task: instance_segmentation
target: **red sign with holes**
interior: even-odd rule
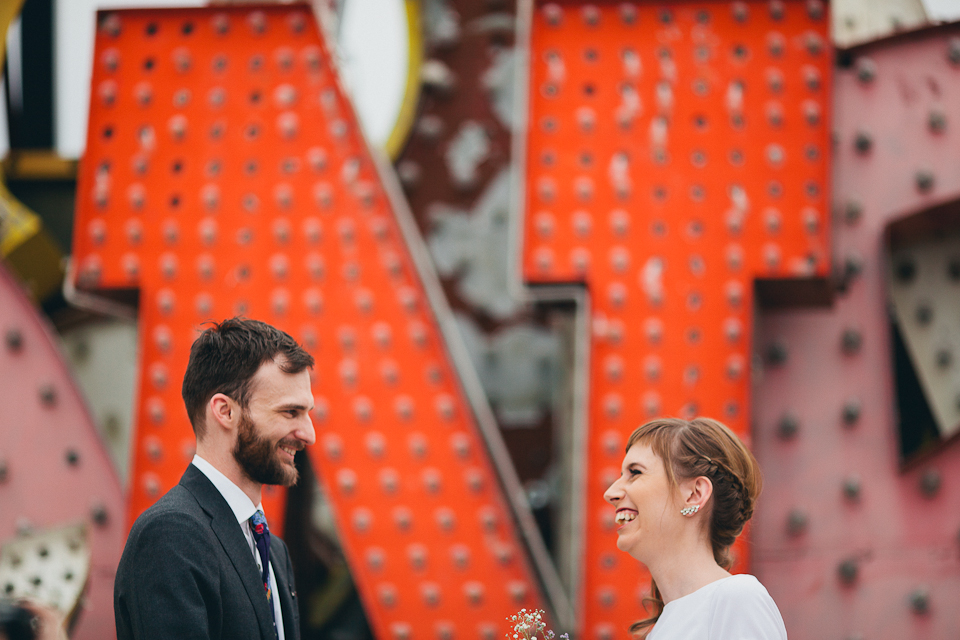
[[[334,504],[342,541],[373,628],[382,637],[496,638],[503,632],[505,617],[523,607],[541,607],[537,588],[500,486],[391,206],[309,10],[302,6],[100,12],[97,34],[87,150],[79,177],[74,254],[78,287],[103,291],[138,289],[140,305],[140,379],[128,514],[134,518],[177,482],[192,455],[195,441],[178,393],[190,345],[203,322],[239,314],[273,323],[303,342],[316,359],[313,384],[318,442],[309,452]],[[280,495],[275,495],[272,522],[279,523]]]
[[[616,549],[612,508],[602,501],[603,490],[617,477],[627,435],[646,420],[659,415],[707,415],[721,419],[749,442],[751,337],[755,278],[823,278],[829,271],[828,164],[831,60],[826,7],[820,2],[535,3],[531,25],[522,264],[525,281],[538,284],[583,283],[590,293],[591,317],[587,429],[585,541],[580,628],[587,638],[604,640],[622,635],[631,622],[644,617],[641,600],[649,586],[635,562]],[[739,547],[740,569],[748,568],[746,553]]]

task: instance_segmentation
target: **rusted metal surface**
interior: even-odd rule
[[[0,542],[12,543],[20,533],[38,532],[76,525],[84,525],[90,557],[89,583],[73,637],[79,640],[100,640],[115,635],[112,600],[114,574],[125,536],[124,504],[118,479],[82,399],[47,325],[6,268],[0,265],[0,390],[3,410],[0,414],[0,501],[5,515],[0,524]],[[72,580],[83,582],[79,573],[66,580],[62,594],[66,597]],[[18,581],[11,580],[11,591],[18,591]],[[39,590],[41,597],[50,592]]]
[[[641,600],[648,585],[639,566],[616,550],[612,508],[602,500],[603,490],[617,477],[626,436],[644,420],[661,414],[716,416],[749,440],[753,290],[755,278],[825,278],[830,271],[828,177],[831,64],[827,5],[817,2],[537,3],[532,4],[527,95],[529,103],[524,166],[523,276],[529,284],[584,283],[590,294],[591,312],[586,464],[582,526],[586,527],[578,625],[582,637],[600,640],[616,637],[643,614]],[[750,567],[743,547],[738,548],[740,570]]]
[[[480,436],[489,421],[471,395],[477,389],[454,364],[459,352],[450,344],[451,317],[437,298],[439,287],[412,235],[408,212],[399,208],[364,142],[320,36],[304,6],[108,11],[99,15],[87,153],[80,174],[74,251],[79,288],[89,290],[140,289],[140,378],[128,516],[133,518],[176,482],[192,454],[193,437],[179,398],[179,384],[196,329],[202,322],[239,313],[273,323],[302,341],[317,359],[314,381],[318,443],[309,452],[334,506],[344,547],[373,629],[383,637],[495,638],[506,616],[520,608],[544,605],[509,504],[488,448],[497,456],[494,440]]]
[[[960,583],[957,550],[960,515],[960,450],[956,439],[939,443],[927,456],[901,468],[887,277],[886,234],[891,226],[919,213],[921,219],[942,208],[955,209],[960,198],[960,177],[949,169],[960,163],[960,132],[950,116],[960,101],[960,69],[952,52],[960,32],[953,26],[887,40],[853,51],[849,67],[836,71],[834,192],[836,252],[840,263],[858,265],[846,271],[845,290],[830,310],[763,313],[758,320],[758,356],[767,361],[756,388],[755,447],[765,472],[766,484],[755,527],[755,570],[780,606],[791,639],[822,638],[826,631],[839,638],[949,638],[960,634],[960,614],[955,605]],[[931,114],[941,111],[947,116],[942,126],[931,127]],[[794,427],[788,438],[781,429],[785,416],[792,416]]]
[[[903,243],[892,251],[887,262],[885,285],[890,294],[891,306],[896,322],[934,418],[940,438],[948,438],[960,431],[960,369],[956,360],[960,352],[960,335],[955,321],[960,316],[960,226],[954,220],[949,234]]]

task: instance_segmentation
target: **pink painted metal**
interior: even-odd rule
[[[960,441],[945,442],[937,453],[902,471],[899,461],[882,235],[889,224],[921,210],[960,199],[960,131],[947,114],[946,128],[931,125],[931,112],[954,114],[960,105],[960,67],[949,58],[960,28],[954,26],[886,40],[852,52],[854,65],[836,72],[834,207],[844,220],[836,226],[835,240],[838,256],[862,260],[862,271],[829,310],[766,312],[759,317],[757,340],[762,349],[781,342],[786,358],[780,365],[766,367],[756,386],[754,445],[766,474],[766,488],[756,516],[754,568],[781,608],[791,640],[814,638],[956,638],[960,633],[958,535],[960,528]],[[784,438],[778,426],[786,414],[795,417],[796,435]],[[940,489],[928,495],[920,490],[923,478],[939,477]],[[843,421],[844,406],[859,406],[859,418]],[[847,352],[841,347],[847,331]],[[852,348],[859,334],[861,348]]]
[[[16,280],[0,264],[0,454],[0,503],[3,515],[0,519],[0,544],[27,529],[43,530],[81,522],[85,523],[91,556],[90,581],[73,636],[74,640],[100,640],[114,636],[113,579],[125,536],[123,499],[119,481],[83,401],[49,329]]]

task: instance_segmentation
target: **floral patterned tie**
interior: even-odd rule
[[[269,577],[270,533],[264,513],[258,509],[249,520],[253,533],[254,540],[261,559],[262,569],[262,578],[268,603],[273,621],[274,631],[274,636],[277,636],[275,615]]]

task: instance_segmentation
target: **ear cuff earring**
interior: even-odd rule
[[[681,515],[687,516],[692,515],[698,512],[700,508],[700,505],[691,505],[693,506],[686,507],[680,510]]]

